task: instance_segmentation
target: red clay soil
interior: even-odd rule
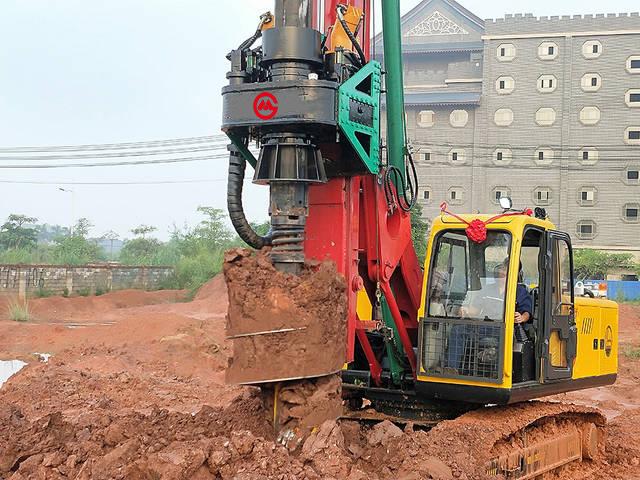
[[[315,267],[306,266],[301,275],[293,275],[276,270],[265,252],[254,252],[244,249],[234,249],[225,255],[224,273],[227,284],[229,299],[227,335],[233,338],[233,352],[227,372],[227,382],[237,384],[252,384],[260,382],[314,377],[338,372],[343,366],[346,356],[346,289],[344,279],[336,272],[334,264],[327,262]]]
[[[59,317],[54,325],[46,315],[48,302],[57,303],[66,299],[43,299],[39,322],[18,323],[0,319],[0,359],[23,358],[31,363],[0,388],[0,479],[324,479],[374,480],[379,479],[482,479],[482,460],[492,452],[477,445],[495,442],[513,421],[508,414],[486,423],[479,412],[468,414],[454,423],[443,423],[428,432],[407,427],[403,430],[388,422],[365,426],[351,421],[324,421],[301,445],[282,446],[267,419],[270,413],[257,388],[225,385],[224,370],[232,348],[225,338],[226,291],[221,277],[204,286],[193,302],[127,306],[70,316],[72,322],[81,317],[87,322],[85,327],[69,328],[67,318]],[[610,419],[606,427],[606,449],[599,460],[575,465],[545,477],[549,479],[605,479],[640,480],[640,360],[622,355],[619,381],[616,385],[563,396],[563,400],[602,408]],[[621,309],[621,337],[627,349],[636,342],[638,306]],[[32,352],[54,353],[48,363],[37,362]],[[295,415],[296,398],[292,393],[287,414]],[[564,407],[542,403],[539,408],[549,411]]]

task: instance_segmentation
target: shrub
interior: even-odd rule
[[[84,297],[88,297],[89,296],[91,292],[90,288],[86,287],[83,288],[78,290],[77,293],[80,296]]]
[[[28,301],[24,300],[25,301],[14,301],[10,302],[8,308],[9,312],[9,316],[11,320],[19,322],[26,322],[30,320],[30,315]]]
[[[186,288],[194,291],[220,272],[222,268],[224,253],[224,248],[219,247],[211,251],[204,249],[199,250],[196,254],[190,256],[186,256],[177,261],[175,268],[175,285],[181,288]]]
[[[62,295],[64,298],[68,298],[70,293],[68,288],[66,287],[64,287]]]
[[[107,288],[102,286],[96,286],[95,290],[95,294],[96,296],[100,296],[106,293],[107,293]]]
[[[49,297],[53,295],[51,291],[45,289],[41,286],[39,286],[37,290],[35,292],[35,297],[40,298],[45,298]]]

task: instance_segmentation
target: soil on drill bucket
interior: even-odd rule
[[[233,350],[226,373],[227,384],[260,384],[269,382],[325,376],[339,371],[345,362],[347,305],[345,280],[337,271],[334,264],[327,262],[316,265],[306,265],[299,276],[275,270],[265,251],[255,252],[244,249],[233,249],[225,255],[224,273],[228,290],[229,304],[227,320],[227,336],[232,339]]]

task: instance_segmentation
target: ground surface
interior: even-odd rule
[[[208,283],[191,302],[183,302],[184,292],[119,292],[91,298],[50,298],[31,301],[32,320],[24,324],[10,321],[0,300],[0,360],[21,359],[30,363],[0,388],[0,479],[195,479],[330,478],[367,479],[478,478],[474,458],[483,452],[469,450],[468,438],[491,433],[478,431],[474,422],[457,426],[456,436],[443,425],[429,432],[406,428],[404,432],[388,422],[369,429],[352,422],[326,422],[294,453],[277,443],[256,389],[224,385],[224,370],[230,350],[224,334],[227,294],[221,276]],[[564,471],[550,478],[577,479],[640,479],[640,360],[622,354],[619,381],[613,386],[564,395],[555,399],[600,408],[608,417],[606,454],[600,461]],[[622,351],[640,344],[640,307],[622,305],[620,310]],[[47,364],[38,360],[33,352],[53,354]]]

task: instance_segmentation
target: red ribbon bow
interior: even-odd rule
[[[448,205],[445,201],[440,205],[441,213],[445,213],[459,220],[467,225],[465,232],[468,238],[475,243],[480,244],[486,240],[487,236],[487,225],[501,218],[509,216],[522,215],[531,216],[533,213],[531,209],[526,209],[520,212],[506,212],[492,217],[485,221],[476,218],[470,222],[455,214],[447,210]]]

